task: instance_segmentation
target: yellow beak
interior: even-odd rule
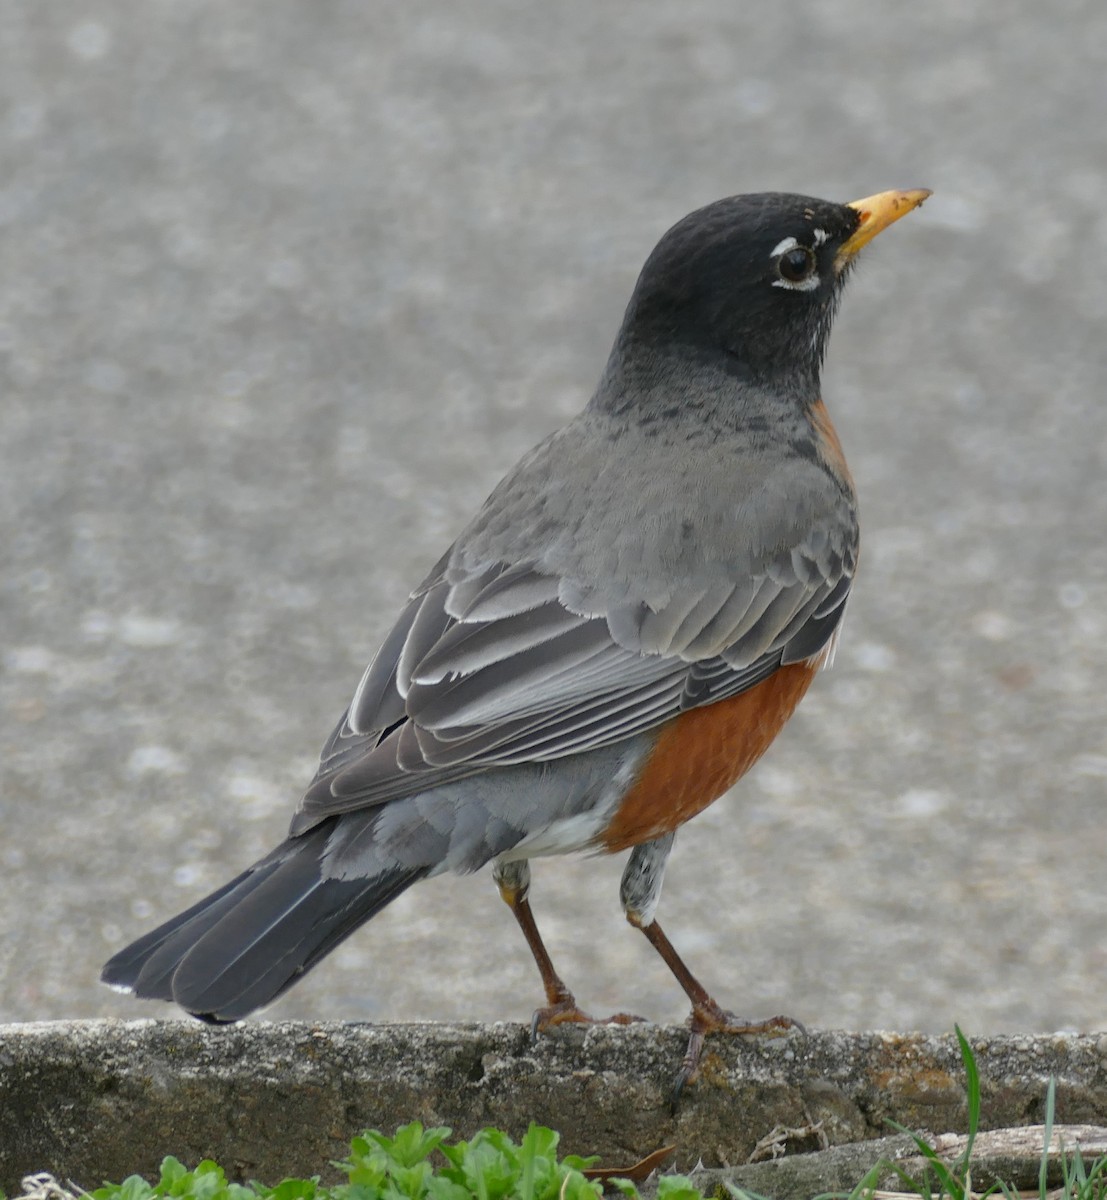
[[[923,203],[932,194],[929,189],[891,190],[848,203],[848,207],[860,212],[860,225],[841,247],[836,258],[836,267],[840,270],[870,241],[880,232]]]

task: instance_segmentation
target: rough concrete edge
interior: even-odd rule
[[[670,1087],[687,1038],[683,1028],[649,1026],[563,1028],[533,1044],[521,1025],[378,1025],[251,1022],[217,1029],[185,1021],[89,1021],[0,1026],[0,1186],[13,1191],[22,1175],[43,1169],[87,1187],[134,1172],[152,1174],[166,1152],[188,1161],[213,1156],[236,1178],[278,1179],[289,1174],[325,1173],[353,1134],[366,1127],[389,1129],[412,1119],[451,1126],[459,1137],[492,1123],[520,1137],[531,1120],[560,1130],[564,1153],[599,1154],[606,1164],[630,1163],[671,1142],[679,1148],[668,1169],[743,1163],[770,1130],[818,1128],[818,1136],[784,1138],[788,1154],[881,1137],[890,1118],[908,1127],[956,1133],[965,1129],[964,1072],[955,1038],[905,1034],[821,1032],[767,1039],[712,1038],[699,1081],[670,1113]],[[1004,1128],[1041,1122],[1049,1076],[1057,1078],[1057,1120],[1107,1125],[1107,1035],[1065,1035],[991,1038],[973,1042],[982,1082],[985,1127]]]

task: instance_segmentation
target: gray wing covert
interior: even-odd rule
[[[412,598],[366,672],[347,711],[324,750],[318,775],[305,796],[293,830],[303,830],[330,814],[371,806],[494,767],[553,760],[611,744],[658,726],[684,710],[732,696],[760,682],[783,664],[824,653],[841,621],[855,566],[855,534],[845,525],[839,530],[816,527],[798,545],[780,551],[758,577],[674,586],[666,604],[605,603],[602,596],[528,562],[464,570],[447,554]]]

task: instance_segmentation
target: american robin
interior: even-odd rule
[[[223,887],[113,956],[102,980],[142,997],[170,1000],[207,1022],[233,1022],[277,997],[356,929],[412,884],[447,870],[466,874],[488,864],[534,955],[547,996],[533,1027],[589,1020],[558,976],[539,936],[528,901],[530,857],[581,851],[631,851],[620,889],[626,917],[656,948],[690,999],[692,1036],[677,1087],[693,1076],[706,1032],[767,1032],[793,1025],[786,1017],[747,1023],[722,1010],[690,972],[654,918],[675,830],[730,788],[767,749],[834,650],[858,560],[855,488],[820,391],[820,370],[844,282],[860,248],[930,195],[921,189],[887,192],[845,205],[789,194],[739,195],[700,208],[668,230],[644,265],[596,392],[582,414],[523,457],[415,591],[361,680],[330,740],[283,843]]]

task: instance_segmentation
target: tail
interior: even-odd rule
[[[394,868],[369,879],[326,879],[321,864],[334,823],[333,819],[300,837],[290,838],[231,882],[116,954],[102,969],[102,982],[142,998],[173,1001],[198,1018],[213,1023],[232,1022],[271,1002],[359,927],[425,874],[425,869]]]

